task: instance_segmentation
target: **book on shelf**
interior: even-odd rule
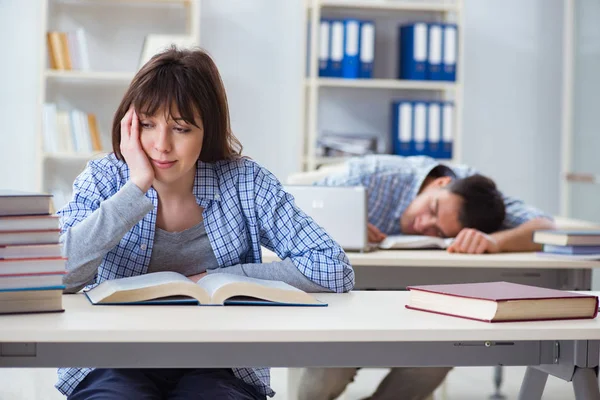
[[[533,235],[533,240],[535,243],[542,244],[562,246],[600,246],[600,231],[596,230],[542,230],[538,231],[535,231]]]
[[[103,148],[96,115],[91,113],[86,113],[78,109],[64,110],[59,110],[55,103],[45,103],[43,109],[43,138],[45,151],[49,153],[62,152],[68,153],[75,152],[83,153],[100,152]]]
[[[591,319],[596,317],[598,310],[598,296],[544,288],[507,282],[484,282],[479,283],[409,286],[410,295],[406,308],[457,317],[488,322],[508,322],[542,320],[583,319]]]
[[[394,249],[445,249],[451,245],[453,238],[444,238],[420,235],[389,235],[377,246],[381,249],[389,250]]]
[[[89,56],[85,31],[83,28],[77,28],[76,30],[67,32],[53,31],[47,32],[47,43],[49,68],[59,70],[90,70]]]
[[[0,216],[27,215],[45,215],[49,214],[51,199],[51,195],[43,193],[38,193],[0,189]]]
[[[284,305],[307,306],[322,306],[326,305],[305,292],[283,282],[258,279],[223,273],[207,274],[196,283],[181,274],[170,271],[163,271],[131,277],[105,281],[85,293],[92,304],[188,304],[211,305]]]

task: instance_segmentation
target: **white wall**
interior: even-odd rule
[[[509,194],[517,196],[553,214],[559,212],[559,163],[562,56],[561,44],[562,36],[562,0],[466,0],[465,45],[465,67],[463,161],[478,168],[483,172],[495,178],[501,189]]]
[[[36,125],[36,115],[39,78],[39,58],[41,33],[38,24],[41,12],[36,1],[0,0],[0,46],[2,50],[0,58],[0,188],[9,188],[23,190],[36,190],[36,143],[35,139]]]
[[[495,178],[507,193],[518,195],[552,213],[558,212],[558,158],[559,154],[562,0],[466,0],[465,41],[465,70],[464,161]],[[300,49],[303,18],[300,0],[202,0],[201,36],[203,44],[214,57],[221,70],[230,99],[233,129],[245,146],[245,153],[267,166],[281,179],[294,171],[299,162],[300,103],[303,56]],[[38,63],[42,35],[38,30],[38,2],[3,0],[0,4],[0,31],[5,52],[0,67],[0,119],[3,123],[0,151],[0,187],[35,189],[34,142],[35,125],[33,112],[37,95]]]

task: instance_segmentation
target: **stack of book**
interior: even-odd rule
[[[81,27],[73,31],[67,32],[51,31],[47,33],[48,60],[50,68],[60,70],[90,70],[90,64],[86,36],[85,32]]]
[[[51,195],[0,190],[0,314],[47,312],[56,312],[63,311],[62,305],[63,279],[66,259],[61,256],[60,234],[58,217],[49,213]]]
[[[45,103],[42,110],[43,138],[44,150],[49,153],[64,152],[73,152],[86,153],[99,152],[103,150],[101,136],[97,121],[96,115],[92,113],[86,113],[77,109],[66,110],[58,109],[56,103]]]
[[[600,260],[600,231],[596,230],[545,230],[534,232],[533,241],[543,245],[543,250],[540,255],[553,257],[586,260]]]

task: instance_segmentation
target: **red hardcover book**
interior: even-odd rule
[[[485,282],[478,283],[435,285],[414,286],[408,287],[410,291],[410,297],[406,308],[487,322],[509,322],[543,320],[588,319],[595,318],[598,312],[598,297],[593,295],[537,287],[506,282]]]

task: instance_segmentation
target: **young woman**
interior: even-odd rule
[[[344,252],[321,228],[297,207],[273,174],[255,162],[241,156],[241,145],[231,132],[226,94],[216,66],[209,56],[201,50],[178,50],[173,48],[154,57],[136,74],[115,115],[112,130],[113,153],[99,160],[91,161],[75,182],[72,200],[60,212],[64,250],[68,258],[65,282],[68,293],[96,285],[106,280],[166,270],[176,271],[197,280],[207,273],[225,272],[264,279],[282,280],[305,291],[345,292],[353,288],[354,274]],[[61,368],[57,388],[71,400],[94,399],[196,399],[200,398],[263,399],[274,394],[269,385],[269,370],[265,368],[203,369],[115,369]],[[274,250],[282,261],[268,264],[261,264],[261,246]]]

